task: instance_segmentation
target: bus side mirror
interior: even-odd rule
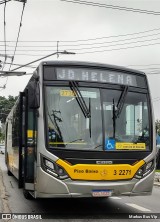
[[[40,95],[39,82],[35,79],[29,83],[28,88],[28,105],[30,109],[38,109],[40,106]]]

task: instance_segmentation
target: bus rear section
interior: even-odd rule
[[[73,197],[101,197],[127,195],[148,195],[152,192],[154,176],[156,149],[154,131],[154,122],[149,90],[146,77],[143,73],[118,67],[88,63],[58,62],[46,62],[41,63],[36,74],[30,81],[24,92],[20,103],[23,108],[20,124],[22,131],[19,150],[19,168],[17,167],[20,188],[24,185],[25,194],[30,194],[36,198]],[[13,173],[11,166],[9,170]]]

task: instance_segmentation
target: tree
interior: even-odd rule
[[[0,142],[1,144],[4,140],[5,136],[3,132],[2,133],[2,128],[0,126]]]
[[[160,136],[160,120],[157,119],[155,123],[156,125],[156,130],[159,136]]]
[[[7,98],[0,96],[0,120],[2,124],[4,124],[7,116],[8,116],[9,113],[14,104],[18,97],[16,95],[16,97],[9,95],[8,98]]]

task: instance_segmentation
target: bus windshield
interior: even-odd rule
[[[45,98],[47,121],[47,135],[48,147],[54,149],[56,148],[69,149],[101,151],[136,150],[143,150],[141,151],[149,150],[149,123],[147,95],[142,93],[126,91],[124,98],[121,99],[124,89],[120,90],[102,89],[100,88],[79,87],[80,95],[77,95],[75,91],[70,86],[64,87],[46,86]],[[119,105],[121,102],[121,111],[116,115]],[[89,114],[86,115],[85,107]]]

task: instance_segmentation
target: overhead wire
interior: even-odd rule
[[[160,30],[159,28],[157,29],[147,30],[147,31],[136,33],[121,35],[116,36],[112,36],[113,37],[123,36],[137,34],[147,32],[158,30]],[[143,45],[131,47],[116,49],[112,49],[108,51],[118,50],[130,48],[140,47],[144,46],[148,46],[149,44],[147,45]],[[88,41],[89,39],[87,39],[88,40],[84,40],[68,41],[63,41],[66,42],[71,42],[84,41]],[[99,38],[95,38],[94,39],[94,40],[97,39],[107,38],[111,38],[111,36],[109,36],[105,37]],[[93,53],[96,51],[91,51],[93,52],[82,52],[85,53]],[[83,49],[79,49],[77,50],[91,49],[89,48],[85,48]],[[122,41],[126,41],[124,40],[119,40],[116,42]],[[29,42],[27,41],[18,41],[21,42]],[[104,44],[102,43],[94,43],[97,44]],[[31,56],[28,54],[22,54],[25,55]],[[32,53],[32,56],[39,56],[37,55],[33,55]],[[41,42],[47,42],[45,41],[38,41]],[[89,44],[91,45],[95,44],[93,43]],[[23,55],[21,54],[15,54],[18,55]],[[34,41],[29,41],[32,42],[36,42]],[[151,35],[155,35],[157,34],[153,34]],[[139,38],[141,37],[137,37],[135,38]],[[151,40],[147,40],[145,41],[149,41]],[[52,42],[54,41],[50,41],[48,42]],[[128,44],[130,43],[126,43],[124,44]],[[90,40],[91,40],[93,40],[92,38]],[[157,39],[152,39],[155,40]],[[158,44],[160,43],[155,43]],[[108,47],[110,46],[105,46]],[[78,53],[81,54],[83,53]],[[8,40],[7,42],[9,42]],[[57,42],[56,40],[55,42]],[[15,44],[17,45],[17,43]],[[120,45],[122,45],[121,43]],[[153,45],[152,43],[151,45]],[[17,46],[15,47],[17,48]],[[97,46],[96,48],[98,48]],[[15,50],[17,51],[19,50]],[[33,51],[35,51],[34,49]],[[102,52],[101,50],[100,52]]]
[[[160,37],[158,38],[144,40],[140,40],[126,43],[122,43],[109,45],[105,46],[107,45],[90,47],[82,48],[68,49],[66,50],[71,50],[75,51],[73,50],[77,51],[89,49],[94,49],[101,48],[112,47],[125,45],[139,43],[153,41],[159,40],[160,38]],[[52,51],[54,50],[46,49],[44,50],[40,49],[36,50],[38,49],[26,49],[28,50],[22,49],[24,50],[16,50],[18,51],[25,52],[32,51],[36,51],[34,52],[39,51],[37,52],[42,51]],[[9,51],[13,51],[11,50],[7,50],[7,52]],[[14,58],[14,55],[13,56]]]
[[[74,48],[76,49],[72,48],[66,50],[80,51],[83,50],[87,50],[103,48],[114,47],[126,45],[131,44],[141,43],[146,42],[159,40],[160,38],[155,38],[153,39],[141,40],[130,42],[116,44],[108,45],[98,46],[82,48]],[[159,42],[157,43],[152,43],[145,45],[139,45],[131,46],[124,48],[116,48],[116,49],[114,48],[106,51],[111,51],[115,50],[126,49],[140,47],[147,46],[151,45],[160,44]],[[16,50],[19,52],[32,52],[30,51],[37,52],[41,52],[41,51],[45,52],[49,51],[53,51],[54,50],[46,49],[45,50],[37,49],[39,50],[35,49],[23,49],[21,50]],[[92,51],[88,52],[84,52],[78,54],[86,53],[99,52],[103,52],[101,51]],[[37,56],[39,55],[31,54],[16,54],[19,55],[28,55]],[[10,51],[10,52],[13,50],[7,50],[7,52]],[[105,51],[107,50],[102,50]],[[13,56],[14,58],[14,53]]]
[[[127,65],[130,66],[145,66],[143,67],[148,66],[155,66],[160,65],[160,64],[156,64],[158,63],[154,64],[145,64],[133,65]]]
[[[142,65],[139,66],[140,67],[142,68],[136,68],[138,70],[143,72],[148,75],[160,74],[160,67],[150,67],[148,68],[147,66],[147,69],[145,65],[143,69]],[[125,66],[130,68],[132,66]],[[139,65],[135,66],[137,67],[137,66]]]
[[[160,97],[159,99],[155,100],[152,99],[152,102],[156,102],[160,101]]]
[[[61,54],[75,54],[70,52],[64,51],[56,51],[56,52],[49,54],[37,59],[30,62],[26,64],[22,65],[19,67],[12,70],[10,71],[15,71],[21,68],[25,67],[29,65],[37,62],[52,56],[54,55]]]
[[[88,54],[99,53],[108,52],[115,51],[124,50],[138,48],[150,46],[157,45],[159,45],[160,43],[159,41],[158,43],[154,43],[142,45],[132,46],[118,48],[108,49],[93,51],[78,52],[74,52],[77,54]],[[16,56],[47,56],[44,54],[31,54],[21,53],[17,53]],[[72,50],[74,50],[73,48]]]
[[[2,68],[2,72],[4,68],[6,63],[7,58],[6,47],[6,0],[5,0],[4,9],[3,23],[4,27],[4,50],[5,48],[4,52],[5,50],[4,60]],[[6,83],[0,88],[3,89],[1,90],[5,89]],[[7,82],[8,78],[7,76],[6,82]]]
[[[21,15],[20,22],[18,31],[17,40],[16,38],[16,43],[13,55],[11,63],[9,67],[9,72],[12,66],[12,64],[14,60],[17,47],[17,46],[19,39],[21,29],[23,16],[24,11],[25,7],[25,3],[24,1]],[[8,77],[7,76],[6,82],[4,86],[5,89],[8,81]]]
[[[20,33],[21,28],[22,24],[23,15],[25,7],[25,3],[24,1],[21,15],[20,21],[18,33],[15,47],[13,55],[12,63],[10,65],[9,71],[10,70],[15,57],[15,54],[16,52],[19,39]]]
[[[107,36],[92,38],[86,39],[72,40],[60,41],[61,43],[70,42],[80,42],[91,41],[103,39],[112,38],[116,38],[128,36],[137,35],[150,32],[156,31],[160,30],[160,28],[154,28],[154,29],[142,31],[140,32],[131,33],[116,35]],[[28,43],[29,42],[37,43],[41,42],[45,43],[43,42],[47,43],[49,42],[53,43],[51,42],[57,43],[57,41],[51,41],[47,40],[47,41],[42,40],[44,41],[36,40],[30,40],[26,41],[22,40],[24,41],[19,41],[19,43],[21,42],[25,43],[24,42]],[[10,42],[10,43],[13,42],[17,42],[15,41],[8,40],[7,43]],[[4,41],[0,41],[1,42],[2,42]]]
[[[95,47],[97,46],[91,48],[87,47],[87,48],[76,49],[72,49],[72,50],[76,50],[74,51],[79,50],[93,49],[100,48],[104,48],[108,47],[119,46],[128,44],[132,44],[145,42],[159,40],[160,38],[154,38],[156,39],[147,40],[143,40],[135,41],[127,43],[122,43],[116,44],[105,46],[99,46]]]
[[[18,64],[12,63],[12,65],[17,66],[22,66],[24,64]],[[38,67],[34,66],[28,66],[30,65],[27,66],[25,67],[34,68],[34,69]],[[11,64],[8,62],[6,62],[6,64]]]
[[[89,45],[97,45],[108,44],[112,43],[128,41],[133,39],[146,38],[157,35],[160,35],[160,33],[154,33],[154,34],[142,36],[135,37],[123,39],[116,40],[105,42],[100,42],[90,43],[86,43],[71,45],[65,45],[61,44],[60,46],[63,47],[72,47],[76,46]],[[17,46],[17,48],[42,48],[40,47],[45,48],[43,47],[48,48],[48,47],[50,48],[54,48],[58,47],[55,45],[54,47],[53,45],[49,46],[26,46],[26,45],[24,46],[20,45],[22,46]],[[151,39],[147,40],[141,40],[144,41],[149,41],[158,40],[156,39]],[[13,47],[15,46],[8,45],[8,47]],[[16,51],[26,51],[24,50],[19,50],[19,49]],[[36,51],[36,50],[37,49],[33,50],[31,51]],[[37,50],[37,51],[41,51],[42,50]],[[61,43],[59,40],[59,44]],[[8,50],[8,51],[12,51],[10,50],[12,49]],[[128,44],[127,42],[126,44]]]
[[[108,8],[118,10],[120,10],[132,12],[141,13],[155,15],[160,15],[160,12],[156,11],[154,11],[139,9],[126,7],[111,5],[106,4],[102,4],[95,2],[84,1],[76,0],[59,0],[65,2],[66,2],[79,4],[99,7]]]
[[[12,0],[7,0],[5,1],[0,1],[0,5],[3,4],[7,3],[8,2]]]
[[[160,75],[160,72],[154,72],[152,73],[145,73],[148,75]]]
[[[76,52],[74,53],[79,54],[88,54],[99,53],[108,52],[115,51],[124,50],[138,48],[150,46],[159,45],[160,43],[160,42],[156,42],[158,43],[153,43],[142,45],[131,46],[125,47],[115,48],[111,49],[107,49],[92,51]],[[29,54],[23,53],[16,53],[16,56],[46,56],[46,54],[31,54],[27,53]],[[108,46],[107,46],[105,47],[110,47]],[[73,49],[71,50],[76,50],[74,49]],[[12,56],[12,55],[13,54],[9,55]],[[93,49],[92,47],[91,49]],[[70,50],[69,48],[68,50]]]
[[[138,70],[146,70],[155,71],[160,70],[160,67],[151,67],[149,68],[141,68]]]
[[[6,51],[7,53],[6,48],[6,0],[5,0],[4,11],[4,19],[3,17],[4,21],[4,45],[5,57],[4,62],[2,67],[2,71],[4,69],[7,57],[7,55]]]
[[[140,42],[149,41],[158,40],[158,37],[157,39],[141,40],[142,41],[132,42],[122,44],[112,45],[111,46],[126,45],[124,44],[136,43]],[[28,54],[22,53],[24,54],[16,54],[18,57],[18,55],[31,56],[44,56],[44,53],[43,55],[41,54],[42,55],[34,54]],[[131,39],[133,38],[130,38],[126,39],[118,40],[107,42],[108,43],[115,42],[126,41]],[[135,38],[147,37],[155,35],[158,35],[159,33],[154,34],[156,33],[146,36],[136,37],[132,39],[136,39]],[[143,32],[139,32],[139,34],[142,33],[146,32],[150,32],[154,30],[160,30],[159,28],[155,29],[149,30]],[[141,46],[135,46],[131,48],[140,47],[144,46],[142,45],[139,45]],[[120,50],[121,48],[119,49],[111,49],[110,51],[116,50]],[[91,51],[93,52],[86,52],[89,53],[93,53],[96,51]],[[124,49],[130,48],[132,47],[127,47]],[[42,50],[44,51],[48,51],[50,50]],[[103,52],[104,50],[102,51],[97,51],[99,52]],[[20,51],[20,50],[17,49],[16,51]],[[26,51],[31,51],[30,49]],[[32,51],[33,51],[37,52],[36,51],[36,50],[33,50]],[[37,50],[37,51],[43,51],[41,50]],[[94,44],[99,44],[100,43],[96,43]],[[91,45],[93,45],[93,43],[91,43]],[[25,51],[25,50],[21,50],[21,51]],[[88,46],[90,44],[90,43],[89,42]],[[146,45],[149,46],[150,44]],[[155,43],[158,44],[160,43]],[[22,47],[24,46],[19,46]],[[105,46],[108,47],[109,47],[109,46]],[[91,48],[86,48],[89,49]],[[74,50],[76,49],[71,49]],[[135,34],[134,32],[133,34]],[[108,37],[110,37],[109,35]],[[151,45],[153,45],[152,43]],[[145,46],[146,46],[145,44],[144,47]],[[97,46],[96,48],[98,48]],[[81,48],[80,50],[82,50]],[[18,46],[17,47],[18,49]],[[93,47],[92,48],[93,50]]]
[[[160,41],[159,43],[145,44],[145,45],[131,46],[126,47],[111,49],[101,50],[93,51],[79,52],[75,54],[88,54],[92,53],[107,52],[112,51],[123,50],[136,48],[149,46],[158,45],[160,44]]]

